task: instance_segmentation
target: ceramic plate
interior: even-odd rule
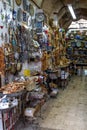
[[[42,13],[37,13],[36,15],[36,19],[38,22],[42,22],[44,19],[44,14]]]
[[[77,42],[76,45],[77,47],[81,47],[81,42]]]

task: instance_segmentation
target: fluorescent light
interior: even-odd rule
[[[69,3],[68,8],[74,20],[75,18],[76,20],[76,15],[75,14],[71,4],[70,5]]]

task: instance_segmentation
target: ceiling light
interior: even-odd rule
[[[75,18],[76,20],[76,15],[75,14],[71,4],[70,5],[69,3],[68,8],[74,20]]]

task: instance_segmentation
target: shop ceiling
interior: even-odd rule
[[[87,19],[87,0],[32,0],[36,5],[44,10],[49,16],[50,17],[54,14],[58,16],[58,20],[60,27],[67,28],[68,28],[68,27],[71,23],[73,20],[71,15],[68,9],[67,5],[70,4],[71,4],[73,8],[76,15],[76,19],[77,18],[76,20],[82,19],[80,18]]]

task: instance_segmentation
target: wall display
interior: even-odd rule
[[[5,59],[4,61],[6,66],[5,67],[5,78],[9,80],[5,83],[12,81],[10,79],[11,74],[14,78],[14,75],[18,75],[19,71],[21,71],[21,66],[27,59],[27,61],[31,60],[28,58],[30,58],[28,53],[24,53],[26,52],[33,53],[38,51],[39,45],[35,43],[33,43],[32,36],[32,30],[34,26],[35,28],[35,20],[34,9],[36,9],[36,8],[32,6],[28,0],[13,0],[16,2],[12,3],[14,2],[10,0],[7,1],[11,2],[12,7],[9,6],[8,2],[5,2],[5,5],[4,2],[0,1],[1,8],[0,9],[0,27],[1,31],[0,36],[0,40],[1,46],[5,43],[4,47]],[[26,29],[27,25],[27,22],[30,27],[30,30]],[[8,79],[8,75],[9,73],[9,77]],[[8,0],[3,0],[6,1]],[[13,8],[14,5],[14,10]],[[24,3],[26,4],[23,4]],[[42,32],[42,29],[41,30]]]
[[[34,9],[33,5],[30,4],[29,7],[29,12],[31,16],[34,16]]]
[[[20,6],[22,1],[20,0],[15,0],[16,4],[19,6]]]
[[[83,34],[79,31],[77,31],[74,35],[72,31],[71,34],[71,36],[72,34],[74,39],[72,41],[72,37],[71,39],[70,34],[68,36],[69,40],[67,44],[68,44],[69,47],[68,49],[67,47],[68,52],[67,50],[67,55],[69,58],[70,59],[71,59],[73,63],[78,64],[83,63],[87,64],[87,59],[86,61],[87,57],[87,44],[86,39],[87,37],[84,31]],[[72,51],[69,50],[70,47],[71,49],[72,47]]]

